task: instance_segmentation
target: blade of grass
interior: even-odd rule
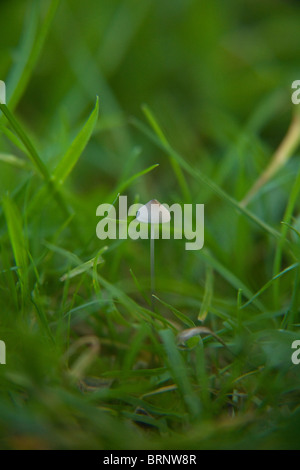
[[[26,153],[32,162],[37,171],[47,184],[46,191],[43,186],[42,190],[44,189],[46,193],[54,193],[55,198],[57,201],[65,216],[70,216],[69,209],[60,193],[58,193],[54,187],[53,179],[51,179],[46,166],[39,156],[34,146],[23,129],[14,116],[10,111],[7,106],[0,103],[0,110],[2,110],[8,121],[17,134],[27,150]],[[34,201],[41,202],[41,194],[39,191],[31,204],[31,209],[34,205]]]
[[[209,254],[209,252],[205,249],[203,249],[199,252],[197,252],[198,256],[205,259],[219,274],[237,290],[242,289],[243,295],[249,299],[254,297],[253,293],[239,278],[221,263]],[[262,311],[266,310],[265,309],[263,304],[255,299],[254,300],[254,305]]]
[[[7,119],[9,123],[16,133],[24,145],[28,152],[28,155],[38,172],[48,183],[50,179],[48,171],[44,163],[41,159],[36,150],[34,146],[20,125],[17,120],[11,112],[6,105],[0,103],[0,109],[3,113]]]
[[[153,312],[145,308],[140,307],[136,302],[126,295],[123,291],[112,284],[99,275],[98,276],[99,282],[110,292],[112,296],[120,301],[131,315],[133,315],[136,319],[140,321],[145,319],[157,327],[157,325],[153,322],[152,318],[157,320],[161,322],[163,326],[168,326],[173,329],[173,325],[161,315],[157,312]]]
[[[296,268],[300,265],[300,263],[294,263],[294,264],[285,269],[270,279],[255,295],[244,304],[243,304],[241,308],[244,308],[253,302],[259,296],[269,287],[273,284],[274,281],[281,277],[288,272]]]
[[[159,332],[164,345],[167,356],[167,364],[174,381],[178,387],[178,391],[180,392],[192,419],[199,417],[201,410],[201,405],[199,400],[193,391],[189,376],[188,377],[187,367],[181,354],[177,348],[174,336],[171,330],[163,330]]]
[[[15,278],[13,271],[17,271],[19,269],[16,267],[11,267],[11,263],[9,258],[9,254],[3,241],[1,239],[1,266],[5,269],[1,270],[1,276],[4,280],[4,285],[9,289],[10,295],[10,299],[12,299],[14,309],[18,310],[18,296]]]
[[[177,160],[173,156],[170,152],[169,159],[172,167],[181,189],[184,200],[191,203],[192,199],[188,184],[187,183],[185,177]],[[164,146],[168,146],[168,142],[162,130],[152,112],[148,106],[144,104],[142,107],[143,112],[148,120],[154,131]]]
[[[300,233],[296,228],[289,224],[285,222],[280,222],[285,225],[295,233],[297,234],[300,239]]]
[[[141,325],[137,332],[137,333],[132,339],[130,343],[130,347],[124,356],[122,369],[124,372],[132,369],[134,365],[134,362],[138,356],[143,344],[145,344],[147,340],[147,338],[149,334],[149,330],[147,325],[143,324],[144,325]]]
[[[19,137],[15,135],[12,131],[3,125],[4,126],[0,126],[0,131],[4,133],[8,139],[28,157],[30,158],[31,157],[27,154],[29,153],[27,149],[22,142]]]
[[[268,166],[257,180],[244,198],[240,203],[244,208],[259,190],[264,185],[277,173],[282,166],[284,166],[298,145],[300,140],[300,113],[295,112],[288,130],[284,138],[278,148],[275,152]]]
[[[130,267],[130,273],[137,288],[149,306],[151,306],[151,302],[141,286],[132,269]]]
[[[70,98],[65,104],[71,106],[74,110],[74,104],[82,98],[82,92],[86,98],[91,99],[95,92],[94,90],[100,90],[105,99],[103,100],[102,105],[104,115],[111,115],[111,114],[123,116],[123,112],[117,98],[98,65],[94,53],[90,49],[90,45],[82,29],[82,21],[75,14],[70,5],[65,2],[62,14],[65,21],[72,32],[72,41],[65,41],[65,26],[58,27],[59,33],[64,49],[64,55],[69,64],[76,79],[78,86],[74,87],[71,93],[69,93]],[[125,151],[130,151],[132,147],[131,142],[131,137],[126,126],[122,126],[116,128],[112,135],[117,148],[123,156]],[[63,21],[60,25],[65,25]]]
[[[27,162],[20,158],[14,155],[5,153],[0,153],[0,161],[8,164],[18,168],[29,168]]]
[[[177,309],[172,306],[169,304],[161,300],[160,298],[155,295],[152,296],[157,300],[163,305],[172,311],[177,318],[186,325],[190,327],[195,327],[195,325],[193,321],[188,317]]]
[[[163,326],[168,326],[173,329],[173,325],[161,315],[157,313],[152,312],[145,308],[140,307],[134,300],[129,297],[120,289],[117,286],[110,283],[98,274],[97,277],[99,282],[112,296],[114,298],[118,299],[130,314],[140,321],[145,319],[151,323],[155,324],[152,318],[153,318],[161,322]],[[77,265],[82,265],[82,262],[78,256],[62,248],[47,242],[44,242],[45,246],[50,250],[60,254],[65,257],[71,262]],[[93,277],[93,273],[87,271],[87,275],[88,274]]]
[[[120,194],[136,179],[150,172],[154,169],[159,166],[159,164],[155,164],[135,174],[125,181],[120,183],[117,187],[109,197],[110,200],[116,192]]]
[[[53,344],[55,341],[50,329],[45,311],[41,301],[41,297],[40,295],[38,283],[36,283],[33,290],[31,294],[31,301],[35,308],[42,326]]]
[[[239,212],[257,225],[266,232],[276,238],[280,238],[280,233],[267,223],[263,221],[249,210],[242,206],[241,206],[239,202],[229,195],[199,170],[194,168],[177,152],[171,147],[169,143],[162,142],[150,129],[138,120],[134,118],[131,119],[132,124],[150,139],[156,145],[167,153],[172,155],[172,156],[186,172],[199,182],[204,184],[210,188],[213,192]]]
[[[225,342],[215,333],[213,331],[206,327],[201,326],[199,327],[195,327],[183,330],[177,335],[177,341],[179,344],[188,341],[189,339],[199,335],[204,334],[210,335],[212,336],[226,348],[229,349]]]
[[[206,319],[213,295],[213,271],[211,267],[212,266],[207,266],[206,271],[206,275],[204,293],[203,301],[202,302],[200,311],[198,315],[198,320],[202,322]]]
[[[293,324],[295,320],[300,303],[299,301],[300,297],[299,298],[300,276],[300,270],[299,265],[295,273],[294,285],[293,292],[291,298],[289,307],[283,318],[281,326],[282,329],[289,328],[289,326]]]
[[[76,265],[76,267],[82,265],[83,263],[79,257],[75,254],[67,250],[52,243],[46,242],[45,240],[44,245],[51,251],[53,251],[61,255],[66,258],[72,263]]]
[[[297,202],[300,190],[300,171],[299,171],[296,179],[291,191],[283,218],[283,222],[281,230],[281,237],[277,245],[274,259],[273,268],[273,276],[275,276],[279,271],[281,267],[282,254],[283,248],[284,243],[287,236],[288,228],[287,224],[290,222],[294,209],[296,202]],[[274,305],[278,305],[279,297],[279,282],[275,281],[273,285]]]
[[[114,13],[100,45],[98,56],[99,62],[103,64],[104,68],[105,76],[111,76],[119,67],[127,53],[132,41],[135,37],[147,16],[152,1],[146,0],[147,1],[136,3],[134,9],[128,8],[128,5],[123,3],[119,3]]]
[[[99,264],[104,262],[103,258],[101,256],[102,253],[107,250],[107,247],[103,247],[98,253],[95,257],[83,263],[62,276],[61,277],[60,279],[63,283],[66,279],[70,279],[83,273],[93,268]]]

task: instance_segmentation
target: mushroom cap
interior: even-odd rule
[[[165,223],[169,222],[171,218],[170,213],[167,208],[158,201],[156,199],[152,199],[146,204],[141,207],[137,212],[136,219],[140,222],[156,224],[157,223]]]
[[[6,104],[6,89],[5,82],[1,80],[0,81],[0,103],[2,104]]]

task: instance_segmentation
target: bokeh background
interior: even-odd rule
[[[149,293],[149,245],[147,241],[103,242],[96,238],[96,208],[100,203],[114,201],[123,182],[154,164],[158,167],[132,181],[122,193],[127,195],[131,204],[136,201],[144,203],[153,198],[169,203],[205,203],[205,248],[202,253],[185,252],[182,240],[157,242],[156,279],[158,295],[195,321],[200,310],[205,325],[218,331],[235,312],[237,291],[246,287],[254,294],[273,277],[276,240],[260,227],[249,221],[222,197],[183,170],[184,185],[180,185],[168,154],[139,129],[136,123],[148,124],[142,108],[145,103],[152,111],[171,146],[194,168],[200,171],[238,202],[243,198],[266,167],[286,133],[295,110],[291,102],[291,83],[300,78],[299,1],[283,0],[209,0],[90,0],[42,1],[2,0],[0,6],[0,78],[6,82],[8,108],[15,114],[51,174],[99,99],[99,117],[90,140],[63,187],[63,196],[73,217],[71,226],[53,199],[42,200],[29,215],[27,208],[43,183],[22,152],[4,132],[0,132],[0,153],[17,156],[26,166],[0,161],[0,196],[10,195],[22,216],[22,224],[29,248],[29,292],[35,289],[35,269],[39,272],[39,296],[50,328],[72,309],[85,305],[84,312],[93,320],[79,319],[68,332],[70,342],[92,332],[113,341],[130,344],[140,330],[126,325],[114,331],[113,321],[102,320],[111,309],[88,303],[95,300],[92,281],[85,278],[65,291],[59,278],[74,265],[49,247],[54,245],[74,254],[83,262],[91,259],[106,243],[109,247],[100,274],[140,305],[146,305],[141,292]],[[0,419],[11,419],[10,425],[2,424],[4,447],[90,447],[128,447],[132,445],[111,430],[104,438],[94,422],[87,423],[75,438],[70,429],[72,404],[61,399],[60,405],[68,423],[55,437],[55,418],[48,412],[54,391],[42,411],[36,403],[38,398],[28,384],[34,382],[34,390],[52,386],[44,383],[43,370],[47,367],[52,370],[49,380],[65,386],[60,374],[60,357],[67,347],[60,337],[55,354],[38,340],[39,333],[32,307],[25,307],[28,323],[24,331],[23,319],[13,333],[13,318],[19,318],[14,297],[20,295],[16,272],[8,283],[4,270],[15,263],[4,215],[1,211],[2,267],[2,334],[6,339],[11,364],[1,369],[4,401],[0,408]],[[259,399],[275,409],[282,397],[278,378],[290,373],[287,388],[294,392],[290,403],[284,405],[287,413],[294,412],[298,398],[295,375],[286,369],[290,366],[290,339],[280,348],[277,334],[284,314],[291,308],[298,315],[299,306],[295,293],[299,285],[293,271],[282,277],[276,292],[266,291],[261,312],[266,315],[250,327],[251,333],[277,331],[253,354],[258,368],[272,357],[270,390],[261,378],[258,402],[247,410],[256,416]],[[294,182],[299,171],[299,151],[295,148],[287,162],[257,193],[248,207],[254,214],[279,232]],[[87,372],[92,376],[123,367],[122,349],[107,349]],[[38,432],[26,411],[18,421],[8,397],[13,386],[17,402],[23,402],[22,393],[32,398],[31,411],[44,430],[42,443],[36,436]],[[125,366],[140,361],[149,368],[159,367],[159,361],[153,365],[142,345],[142,334]],[[293,417],[288,439],[281,434],[266,442],[266,446],[297,446]],[[214,437],[213,432],[208,447],[234,447],[233,438]],[[245,432],[241,446],[264,446],[263,440],[256,443],[254,429]],[[299,229],[299,200],[296,196],[290,223]],[[295,256],[283,251],[280,271],[295,262]],[[207,406],[212,423],[222,409]],[[136,385],[130,381],[124,385],[126,393],[134,394]],[[291,328],[295,338],[299,319],[294,315]],[[215,360],[212,370],[224,367],[228,363]],[[23,330],[24,342],[16,348],[16,339]],[[199,431],[199,440],[184,445],[198,446],[204,433]],[[160,304],[162,313],[169,319],[170,311]],[[100,438],[89,441],[91,429]],[[297,244],[296,232],[287,236]],[[113,295],[109,290],[103,295],[109,301]],[[1,116],[0,126],[6,126],[5,118]],[[44,356],[38,358],[41,348],[45,347]],[[174,398],[173,409],[181,405]],[[10,282],[16,282],[14,294]],[[215,289],[210,288],[213,275]],[[255,379],[251,387],[255,396]],[[248,339],[249,348],[255,339]]]

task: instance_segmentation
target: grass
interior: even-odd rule
[[[4,28],[0,78],[7,82],[7,105],[0,104],[0,340],[5,341],[7,365],[0,365],[0,446],[4,449],[299,449],[299,366],[291,363],[292,342],[299,338],[300,313],[299,158],[300,123],[290,102],[289,87],[297,72],[298,46],[292,39],[297,33],[300,11],[294,2],[247,2],[247,23],[238,1],[190,2],[159,3],[145,1],[138,9],[133,1],[104,1],[101,13],[97,1],[87,0],[88,9],[79,2],[23,2],[15,16],[12,1],[1,5]],[[156,240],[156,280],[155,311],[151,311],[149,245],[147,240],[99,240],[96,236],[96,207],[103,202],[118,205],[118,195],[127,195],[130,204],[156,198],[164,203],[205,204],[205,239],[202,251],[184,251],[185,240]],[[263,37],[263,57],[256,56]],[[275,34],[284,25],[287,37]],[[10,56],[12,44],[18,51]]]

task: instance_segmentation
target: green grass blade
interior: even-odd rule
[[[27,149],[19,138],[9,129],[8,128],[4,126],[0,126],[0,131],[3,132],[10,141],[18,148],[30,158],[29,154],[28,156],[28,151]]]
[[[151,302],[146,294],[144,290],[140,284],[134,273],[132,269],[130,268],[129,270],[132,278],[138,290],[141,294],[149,306],[151,306]]]
[[[135,174],[129,178],[125,181],[119,184],[117,188],[115,189],[113,194],[117,193],[121,193],[136,179],[150,172],[159,166],[159,164],[155,164]]]
[[[188,375],[186,363],[184,361],[176,345],[174,336],[171,330],[161,330],[160,333],[167,355],[167,360],[170,372],[174,380],[178,387],[179,392],[180,392],[188,410],[192,417],[195,418],[199,416],[201,407],[200,408],[200,403],[197,397],[194,393],[192,389],[191,383]]]
[[[25,161],[22,159],[14,155],[6,153],[0,153],[0,162],[6,163],[15,167],[20,168],[28,168]]]
[[[172,167],[177,179],[182,192],[183,197],[187,202],[191,203],[192,199],[189,187],[184,175],[178,162],[170,152],[169,158]],[[168,142],[153,113],[147,105],[142,105],[142,109],[145,115],[153,129],[156,134],[164,146],[168,147]]]
[[[100,250],[94,258],[93,263],[93,284],[96,295],[101,296],[101,292],[100,285],[98,279],[98,275],[97,270],[98,264],[104,261],[102,257],[101,256],[101,252],[102,254],[104,250],[105,251],[109,248],[106,246]]]
[[[21,215],[17,207],[13,201],[7,196],[3,196],[2,203],[4,212],[7,224],[8,232],[14,256],[18,270],[18,274],[20,281],[22,296],[23,303],[26,295],[28,295],[28,263],[27,244],[25,238],[21,221]]]
[[[91,270],[86,271],[92,278],[95,274],[97,276],[97,280],[111,295],[111,296],[119,301],[133,317],[140,321],[144,321],[145,319],[154,325],[153,319],[160,321],[164,327],[168,326],[173,329],[173,326],[163,316],[158,313],[155,313],[148,310],[139,306],[135,301],[128,296],[120,289],[116,285],[112,284],[98,274],[94,272],[90,272]],[[62,248],[47,242],[45,242],[45,245],[48,249],[57,253],[68,259],[71,263],[76,264],[77,267],[82,265],[82,262],[78,256]]]
[[[33,290],[32,289],[31,297],[31,301],[35,308],[39,319],[42,326],[45,332],[52,342],[53,343],[55,343],[53,336],[51,332],[46,314],[44,310],[44,306],[42,304],[39,289],[38,283],[36,283]]]
[[[299,171],[296,179],[291,191],[286,208],[284,215],[283,222],[281,230],[282,235],[277,245],[274,261],[273,270],[273,277],[280,271],[282,256],[283,247],[287,236],[288,230],[288,225],[291,220],[292,215],[299,196],[300,188],[300,171]],[[274,284],[274,305],[278,305],[279,293],[279,283],[277,280]]]
[[[51,0],[43,22],[37,33],[39,10],[41,10],[41,3],[37,1],[32,3],[32,9],[27,18],[27,21],[24,26],[24,34],[18,52],[18,59],[16,62],[11,74],[8,78],[8,87],[11,92],[8,102],[11,110],[14,110],[19,101],[24,93],[37,62],[43,47],[57,8],[60,0]]]
[[[290,229],[300,238],[300,233],[296,228],[289,224],[285,222],[280,222],[285,225]]]
[[[294,263],[294,264],[285,269],[273,277],[248,301],[244,304],[243,305],[241,308],[244,308],[253,302],[259,296],[278,279],[288,272],[296,268],[300,265],[300,263]]]
[[[49,181],[49,174],[47,169],[44,163],[41,159],[32,143],[17,120],[11,112],[6,105],[0,103],[0,109],[3,113],[7,119],[9,123],[16,133],[24,145],[28,152],[28,155],[37,170],[46,181]]]
[[[226,267],[221,263],[213,257],[204,249],[197,253],[200,257],[205,259],[210,265],[214,269],[237,290],[241,289],[244,296],[249,299],[253,299],[254,303],[260,310],[264,311],[264,307],[262,303],[256,300],[252,291],[233,273]]]
[[[206,274],[205,287],[203,300],[202,302],[200,311],[198,315],[198,320],[202,322],[206,319],[213,295],[213,271],[211,267],[212,266],[208,266],[206,270]]]
[[[190,327],[195,327],[195,325],[193,321],[187,316],[178,310],[155,295],[152,296],[157,300],[163,305],[172,311],[174,314],[181,322]]]
[[[104,261],[101,255],[107,248],[108,247],[103,247],[100,251],[96,256],[96,257],[89,260],[81,264],[67,273],[62,276],[61,276],[60,280],[63,281],[73,278],[91,269],[92,269],[99,264],[103,263]]]
[[[1,253],[1,267],[2,267],[0,279],[7,288],[9,290],[10,298],[13,304],[13,307],[16,311],[18,308],[18,293],[14,275],[13,271],[17,271],[18,268],[14,266],[11,266],[10,254],[6,248],[7,248],[4,242],[2,240],[0,245]]]
[[[266,232],[276,238],[280,238],[280,233],[268,224],[263,221],[249,210],[241,206],[238,201],[229,195],[199,170],[194,168],[177,152],[170,146],[170,144],[160,140],[158,136],[153,133],[149,128],[136,119],[132,119],[133,125],[149,138],[154,143],[168,154],[172,155],[172,156],[186,172],[199,182],[204,184],[210,188],[215,194],[226,202],[239,212],[257,225]]]

